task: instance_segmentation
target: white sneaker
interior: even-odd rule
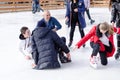
[[[94,56],[90,58],[90,66],[96,69],[97,69],[97,58],[98,57]]]

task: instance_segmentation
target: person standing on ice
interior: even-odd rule
[[[68,9],[66,15],[67,13],[66,18],[66,22],[68,18],[69,19],[70,16],[70,20],[67,21],[70,21],[70,32],[69,37],[70,35],[68,46],[69,48],[71,46],[73,42],[73,39],[75,28],[78,24],[79,31],[82,39],[84,37],[85,33],[84,34],[84,29],[86,26],[85,18],[84,14],[85,10],[84,0],[71,0],[70,4],[70,8],[66,8]],[[85,45],[82,46],[85,47]]]
[[[108,64],[107,58],[110,57],[112,57],[115,51],[115,48],[113,40],[113,35],[115,31],[117,34],[120,34],[120,28],[117,28],[110,25],[106,22],[104,22],[97,25],[98,26],[93,26],[91,30],[90,30],[88,34],[87,34],[76,44],[74,49],[79,48],[87,41],[90,39],[90,45],[93,50],[92,49],[92,53],[90,59],[90,65],[95,68],[97,68],[97,57],[96,57],[99,52],[101,64],[105,66]]]
[[[119,28],[120,28],[120,0],[110,0],[110,4],[109,5],[111,8],[112,9],[111,14],[111,22],[114,27],[115,22],[116,23],[116,27]],[[115,59],[117,60],[120,59],[120,34],[117,34],[117,51],[115,55]]]
[[[36,12],[40,12],[41,9],[42,13],[44,11],[40,6],[40,2],[39,1],[41,0],[32,0],[32,13],[35,14]]]
[[[96,21],[92,19],[90,13],[89,9],[90,7],[90,0],[84,0],[85,7],[85,11],[89,19],[91,24],[92,24]]]

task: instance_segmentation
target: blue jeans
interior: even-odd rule
[[[41,9],[40,6],[38,3],[34,2],[33,1],[32,7],[32,11],[33,13],[40,12],[40,10],[43,11],[42,7]]]

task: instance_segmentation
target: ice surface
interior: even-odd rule
[[[65,64],[61,64],[61,68],[60,69],[44,70],[33,70],[31,67],[30,61],[25,60],[24,56],[23,58],[22,52],[21,54],[18,49],[19,39],[18,37],[20,33],[20,31],[19,31],[22,26],[25,26],[29,27],[31,31],[35,28],[37,21],[39,21],[42,17],[42,13],[40,12],[41,13],[32,14],[32,12],[30,11],[28,12],[20,12],[8,13],[4,13],[0,14],[0,51],[1,49],[0,56],[0,80],[120,80],[120,61],[116,61],[114,58],[114,57],[108,59],[108,65],[106,66],[102,66],[99,62],[99,68],[96,70],[90,67],[89,62],[89,58],[91,54],[92,50],[89,45],[89,41],[86,43],[86,47],[84,48],[81,47],[81,48],[75,51],[74,52],[71,48],[72,63]],[[104,21],[109,22],[110,22],[110,13],[108,8],[90,8],[90,12],[93,19],[95,19],[96,22],[92,25],[90,24],[88,19],[86,15],[86,20],[87,26],[85,29],[85,33],[86,33],[90,30],[92,26]],[[67,43],[68,45],[69,35],[69,30],[65,24],[65,9],[62,9],[58,10],[50,10],[52,16],[56,17],[60,22],[62,25],[62,29],[58,31],[58,34],[61,36],[65,36],[67,39]],[[75,31],[74,38],[74,39],[72,47],[80,40],[80,37],[79,32],[77,26]],[[116,43],[116,39],[115,37],[115,41]]]

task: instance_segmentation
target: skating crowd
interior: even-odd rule
[[[74,45],[73,50],[75,50],[81,47],[82,45],[83,49],[86,45],[86,43],[89,39],[90,41],[90,46],[92,49],[90,59],[90,64],[93,68],[97,69],[98,65],[98,57],[99,57],[102,65],[105,66],[108,64],[108,58],[111,57],[115,57],[116,60],[120,60],[120,0],[110,0],[109,7],[109,9],[111,13],[111,19],[110,24],[106,22],[103,22],[96,25],[91,28],[89,32],[85,34],[84,29],[86,28],[85,13],[85,11],[87,15],[91,25],[95,23],[95,20],[93,20],[90,14],[90,9],[89,11],[90,5],[90,0],[65,0],[66,11],[65,18],[65,24],[66,24],[69,29],[70,27],[69,40],[68,45],[66,45],[66,39],[64,36],[62,37],[59,36],[56,32],[62,28],[62,26],[58,20],[55,17],[51,16],[51,14],[49,10],[43,10],[41,7],[40,9],[39,0],[33,0],[32,11],[33,15],[34,14],[41,11],[40,10],[44,11],[43,12],[43,17],[37,24],[32,32],[32,34],[28,27],[24,26],[20,29],[20,33],[19,38],[21,42],[20,41],[19,49],[22,54],[23,52],[23,54],[27,60],[32,60],[32,68],[35,69],[39,70],[46,69],[51,69],[60,68],[61,66],[60,64],[70,63],[72,62],[69,48],[72,46],[74,37],[74,34],[76,26],[78,26],[79,32],[81,36],[81,39]],[[115,47],[113,38],[114,34],[115,32],[117,36],[117,47]],[[117,50],[115,54],[115,52],[116,48]]]

